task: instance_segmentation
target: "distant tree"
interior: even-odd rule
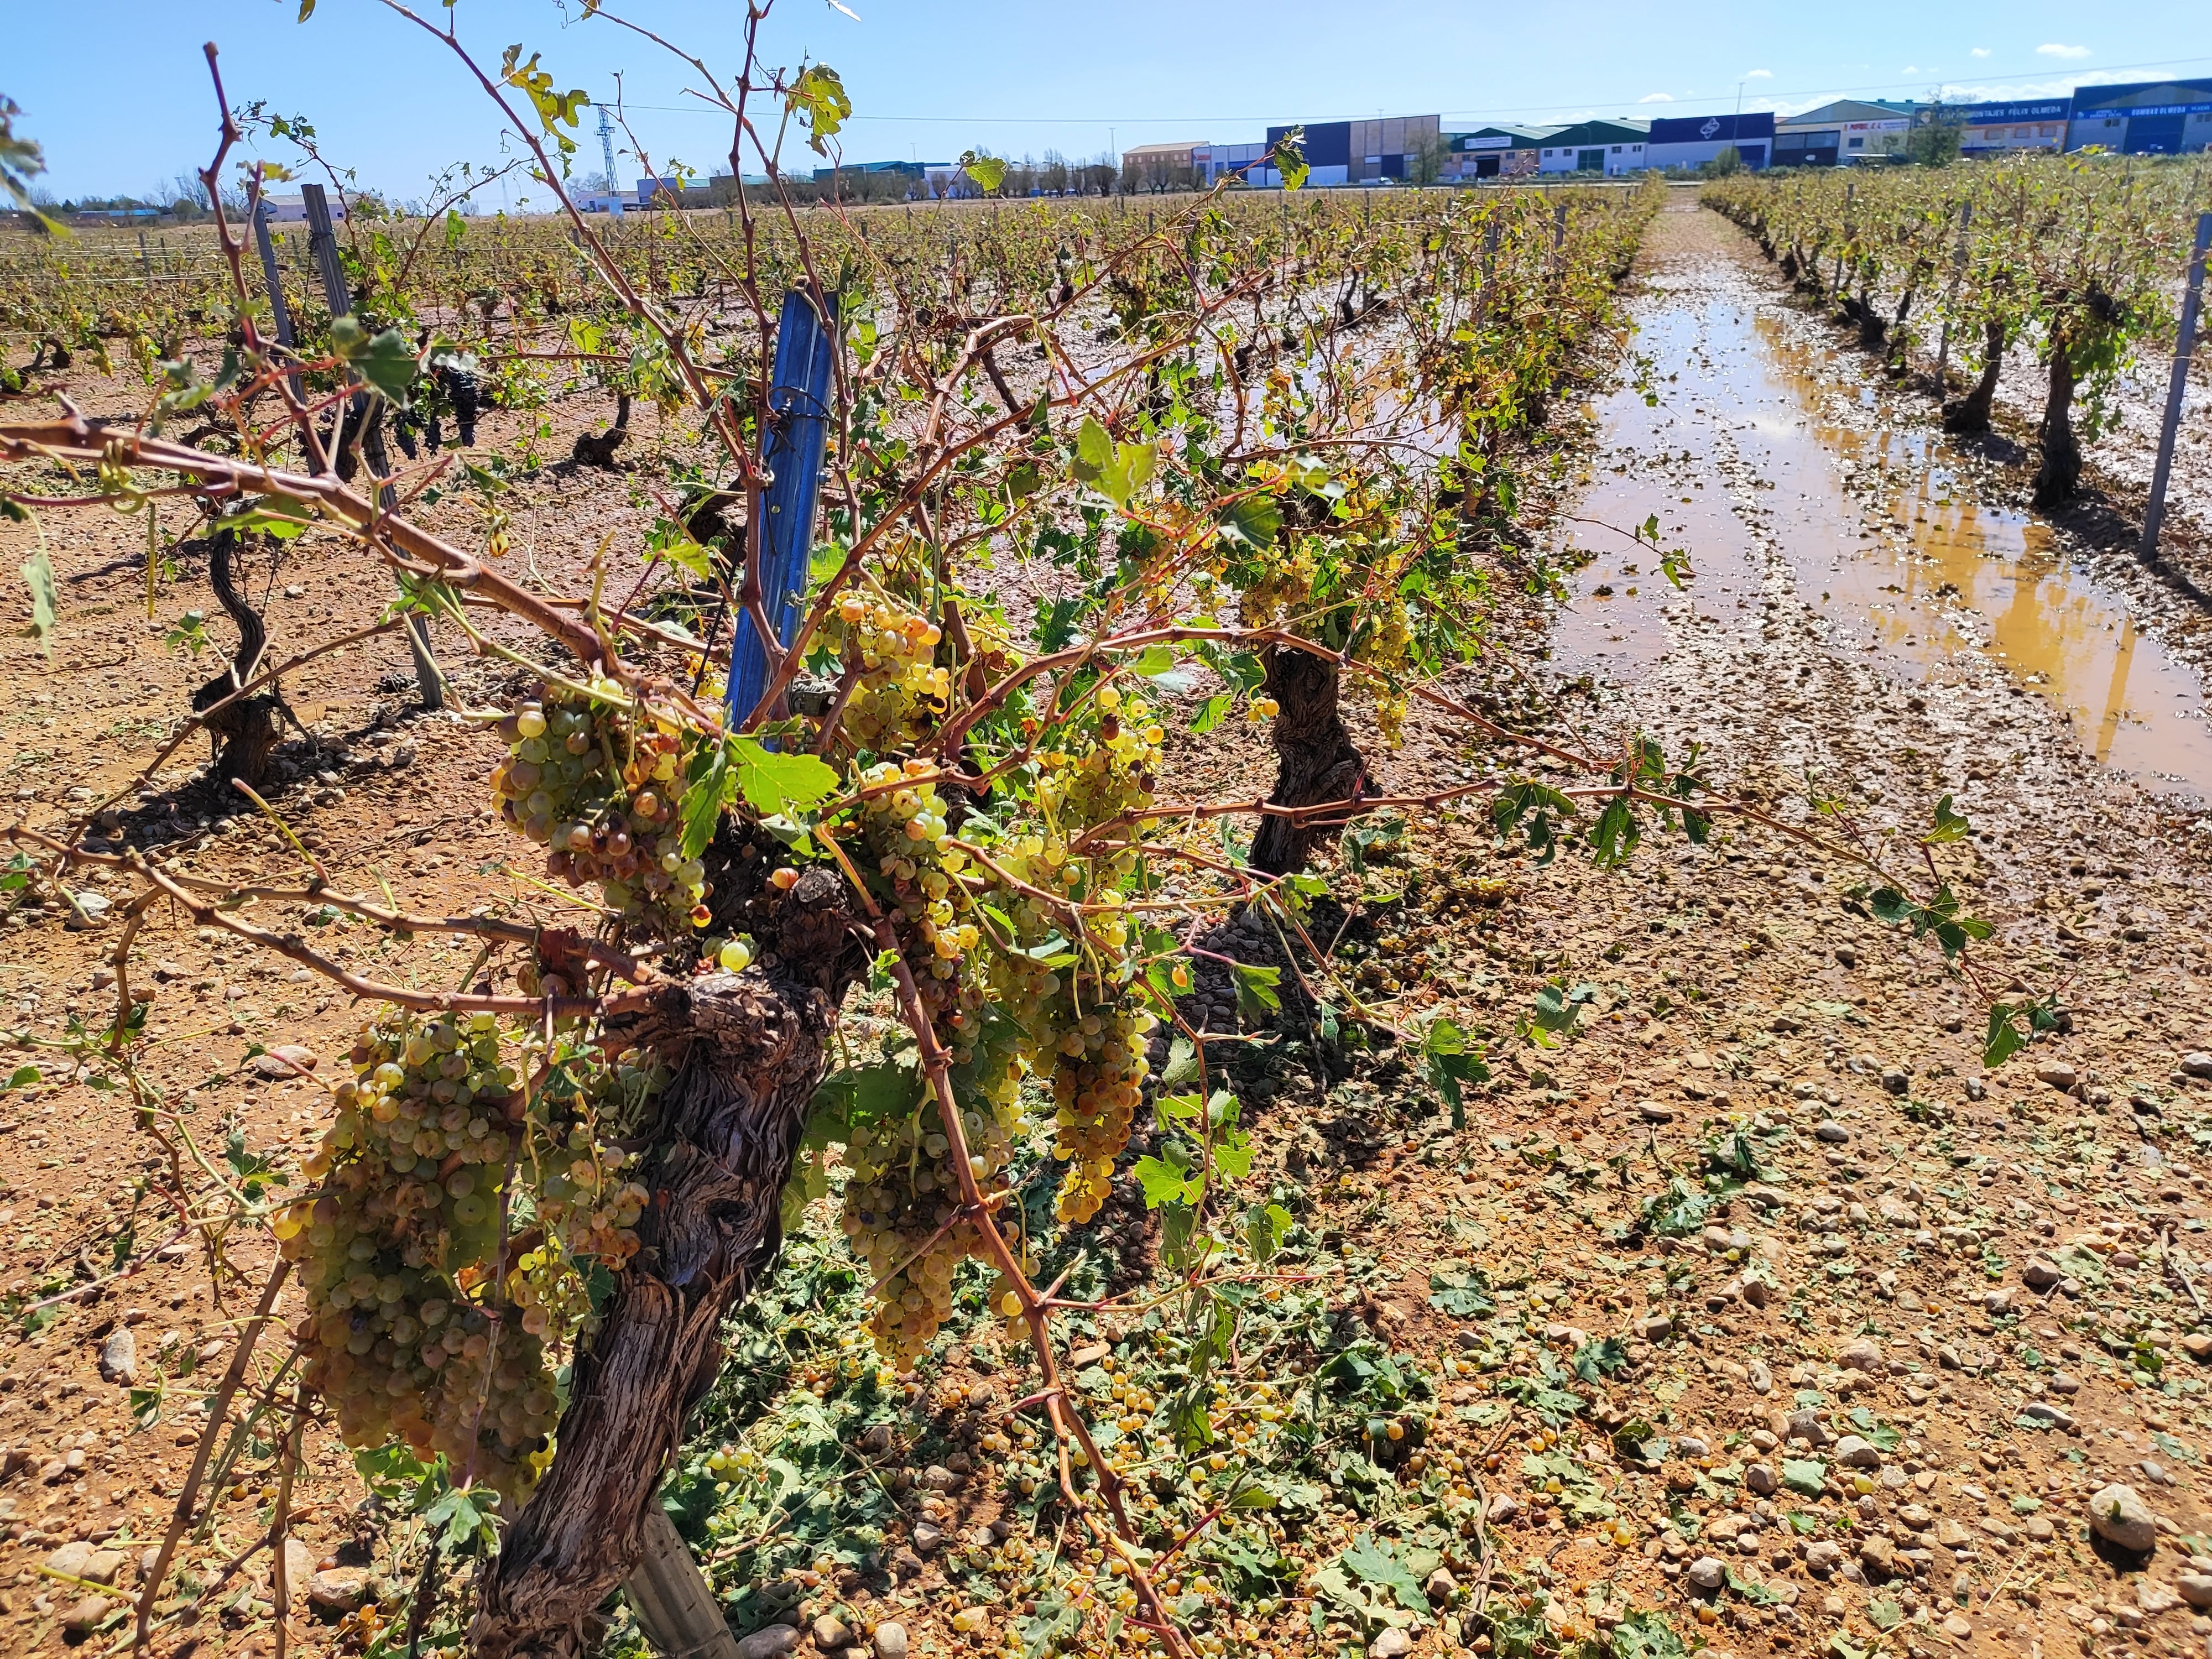
[[[1933,99],[1916,113],[1915,123],[1907,137],[1906,154],[1911,161],[1923,166],[1942,167],[1958,160],[1960,153],[1966,114],[1962,106],[1947,103],[1939,97]]]
[[[1406,176],[1407,183],[1419,186],[1432,185],[1442,175],[1450,153],[1441,134],[1423,134],[1405,155]]]
[[[1729,177],[1743,170],[1742,158],[1736,146],[1731,145],[1724,148],[1711,160],[1701,165],[1699,171],[1703,176],[1713,178]]]

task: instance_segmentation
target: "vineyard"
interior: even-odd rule
[[[1892,817],[1753,763],[1594,730],[1531,634],[1574,568],[1538,526],[1565,513],[1583,398],[1642,366],[1621,299],[1666,187],[1262,194],[795,210],[773,199],[629,220],[343,215],[330,235],[254,234],[272,157],[345,193],[307,129],[227,99],[209,189],[242,178],[246,210],[192,234],[0,238],[0,503],[28,586],[21,729],[40,799],[9,828],[9,935],[27,951],[6,1105],[26,1147],[100,1113],[106,1185],[64,1200],[9,1296],[0,1444],[59,1402],[40,1367],[71,1344],[129,1403],[23,1478],[0,1518],[39,1568],[0,1616],[99,1651],[599,1652],[1443,1653],[1677,1659],[1724,1622],[1810,1653],[1820,1624],[1757,1566],[1757,1524],[1820,1540],[1863,1532],[1880,1462],[1809,1462],[1741,1412],[1721,1446],[1627,1406],[1693,1319],[1788,1318],[1798,1351],[1867,1376],[1834,1274],[1790,1291],[1729,1218],[1778,1206],[1792,1114],[1842,1106],[1774,1071],[1808,1021],[1867,1024],[1869,996],[1748,1014],[1678,980],[1647,866],[1752,906],[1810,867],[1954,1006],[1978,1071],[2074,1029],[2058,995],[1987,943],[1971,822],[1938,790]],[[1898,357],[1942,315],[1988,384],[2008,349],[2051,356],[2045,489],[2134,343],[2167,327],[2172,244],[2203,173],[2177,167],[2106,191],[2029,167],[1980,173],[1961,280],[1947,289],[1963,193],[1950,173],[1723,184],[1712,200]],[[1723,1020],[1733,1076],[1669,1161],[1652,1101],[1606,1155],[1578,1036],[1628,1018],[1625,958],[1667,978],[1643,1019]],[[746,164],[774,174],[850,113],[834,73],[746,63],[726,84],[700,71]],[[431,29],[409,45],[498,105],[551,189],[579,116],[535,57],[495,64]],[[1604,1235],[1601,1259],[1649,1271],[1595,1333],[1556,1319],[1591,1253],[1475,1206],[1521,1186]],[[123,1304],[191,1275],[215,1299],[204,1336],[140,1347]],[[80,1476],[159,1440],[190,1462],[76,1513]],[[1595,528],[1679,591],[1697,564],[1652,519]],[[126,715],[70,750],[48,710],[104,678]],[[1683,1565],[1700,1531],[1751,1540],[1741,1565]],[[1430,1216],[1403,1183],[1418,1170],[1465,1187]]]
[[[2039,508],[2056,509],[2081,489],[2083,442],[2094,444],[2117,422],[2119,379],[2147,348],[2173,340],[2180,262],[2197,216],[2212,205],[2212,172],[2189,160],[2145,167],[2085,166],[2079,159],[2033,158],[1972,168],[1723,180],[1707,188],[1705,199],[1749,231],[1800,293],[1832,301],[1899,377],[1940,341],[1971,382],[1955,399],[1942,386],[1944,428],[1960,434],[1988,432],[2008,354],[2030,354],[2045,382],[2035,431],[2039,456],[2033,495]]]

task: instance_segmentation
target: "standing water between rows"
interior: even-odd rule
[[[1741,268],[1680,284],[1659,273],[1635,306],[1645,391],[1627,386],[1597,404],[1601,450],[1569,538],[1595,557],[1574,580],[1572,604],[1554,632],[1554,664],[1568,672],[1631,682],[1692,628],[1755,623],[1790,590],[1827,624],[1829,649],[1873,653],[1905,679],[1936,684],[1956,678],[1976,653],[1994,659],[2066,713],[2079,739],[2100,760],[2153,785],[2212,800],[2212,725],[2196,673],[2137,629],[2124,597],[2061,550],[2049,526],[2025,513],[1979,501],[1973,478],[1938,431],[1897,425],[1860,358],[1804,337],[1811,333],[1758,274]],[[1687,550],[1696,574],[1679,593],[1661,574],[1656,551],[1622,535],[1656,514],[1662,545]]]

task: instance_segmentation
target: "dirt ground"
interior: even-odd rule
[[[1707,568],[1619,664],[1574,657],[1571,634],[1619,562],[1585,571],[1550,663],[1530,638],[1464,674],[1458,690],[1524,718],[1562,698],[1594,743],[1638,728],[1711,747],[1713,775],[1789,816],[1806,765],[1868,825],[1919,829],[1948,792],[1976,828],[1933,854],[1997,934],[1975,951],[2001,987],[2063,989],[2069,1026],[1991,1073],[1979,1064],[1981,1014],[1934,948],[1873,921],[1846,864],[1747,829],[1698,851],[1657,836],[1621,872],[1505,855],[1474,817],[1422,823],[1377,865],[1353,978],[1401,1030],[1444,1012],[1489,1038],[1496,1075],[1457,1130],[1388,1064],[1327,1088],[1285,1078],[1262,1119],[1263,1176],[1295,1185],[1381,1273],[1343,1299],[1390,1345],[1445,1378],[1444,1436],[1483,1483],[1490,1567],[1473,1544],[1412,1634],[1416,1652],[1491,1651],[1469,1616],[1478,1585],[1537,1610],[1563,1641],[1654,1607],[1720,1651],[1832,1653],[2182,1651],[2212,1633],[2212,1536],[2203,1231],[2211,1222],[2212,968],[2206,945],[2212,834],[2202,805],[2097,763],[2059,709],[1993,657],[1873,652],[1806,591],[1751,441],[1697,450],[1666,476],[1706,501]],[[0,1648],[52,1651],[82,1599],[134,1590],[270,1257],[264,1239],[239,1237],[219,1292],[159,1182],[171,1162],[58,1046],[112,1018],[111,892],[88,881],[90,926],[22,904],[5,921],[4,995],[40,1077],[0,1095]],[[433,908],[477,897],[512,854],[483,794],[495,740],[453,718],[415,713],[405,651],[387,634],[291,678],[286,693],[314,737],[274,803],[339,879]],[[194,561],[144,614],[142,521],[79,519],[47,532],[64,600],[51,659],[21,637],[0,643],[13,817],[54,827],[132,775],[216,664],[163,646],[185,609],[212,611]],[[135,973],[188,1194],[260,1154],[284,1170],[312,1138],[358,1014],[320,982],[153,912]],[[1810,351],[1826,340],[1724,221],[1680,202],[1654,228],[1636,307],[1654,352],[1663,309],[1718,297]],[[362,1639],[338,1619],[390,1545],[340,1447],[310,1423],[295,1504],[303,1567],[326,1574],[297,1627],[310,1650]],[[204,756],[187,752],[106,827],[212,874],[297,873],[300,860],[266,821],[193,781]],[[250,1555],[274,1492],[234,1480],[218,1527],[180,1558],[210,1596],[162,1626],[164,1652],[267,1651],[268,1551]],[[651,503],[565,464],[520,492],[514,561],[571,570],[608,530],[649,524]],[[274,647],[368,619],[383,599],[304,556],[268,579]],[[1406,749],[1376,762],[1386,787],[1520,768],[1511,756],[1417,718]],[[1625,1351],[1563,1425],[1504,1382],[1610,1335]],[[468,963],[458,951],[345,943],[349,960],[382,978],[457,982]],[[1516,1034],[1535,989],[1553,977],[1593,987],[1577,1030],[1553,1048]],[[1691,327],[1656,368],[1662,409],[1695,424],[1705,346]],[[958,1651],[933,1571],[896,1595],[921,1653]],[[1836,358],[1825,392],[1899,431],[1916,417]],[[1598,411],[1589,474],[1658,476],[1650,453],[1615,443]],[[2093,1540],[2091,1496],[2118,1482],[2143,1510]],[[1449,1276],[1480,1267],[1496,1316],[1455,1315]],[[1946,483],[1951,501],[2015,487],[1999,459]],[[305,1045],[313,1082],[249,1056],[280,1043]],[[506,677],[455,663],[465,698],[489,701]],[[1717,1156],[1745,1177],[1716,1199],[1693,1182]],[[88,412],[121,412],[115,389],[79,384]],[[553,441],[567,438],[595,409],[563,404]],[[19,563],[33,541],[8,525],[0,550]],[[1249,748],[1203,763],[1249,771]],[[1890,498],[1854,497],[1871,526]]]

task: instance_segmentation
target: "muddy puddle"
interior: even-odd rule
[[[1832,652],[1861,653],[1910,682],[1944,684],[1996,664],[2066,714],[2083,746],[2100,760],[2155,786],[2212,801],[2212,726],[2197,675],[2138,629],[2123,595],[2096,580],[2030,515],[1984,504],[1940,434],[1889,426],[1876,392],[1838,353],[1794,339],[1788,322],[1756,303],[1747,289],[1656,286],[1638,305],[1644,386],[1626,387],[1597,404],[1601,441],[1570,538],[1595,557],[1574,579],[1571,604],[1554,630],[1554,666],[1626,684],[1690,634],[1717,628],[1776,640],[1782,612],[1809,606]],[[1678,592],[1662,577],[1655,550],[1625,535],[1656,515],[1661,545],[1687,550],[1695,575]]]

